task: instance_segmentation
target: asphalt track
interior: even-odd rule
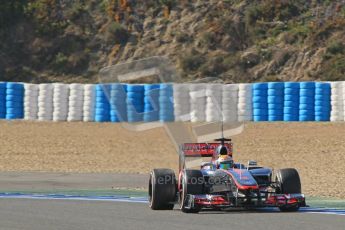
[[[307,208],[297,213],[282,213],[275,209],[268,209],[257,211],[249,211],[237,210],[226,212],[202,212],[198,214],[183,214],[179,210],[167,211],[152,211],[148,207],[146,198],[119,196],[71,196],[36,194],[37,195],[10,194],[5,192],[0,194],[0,230],[13,230],[18,229],[33,230],[78,229],[87,230],[91,229],[140,230],[201,229],[230,229],[253,230],[267,229],[294,230],[298,229],[307,230],[324,229],[345,230],[345,210]],[[49,174],[8,173],[0,175],[0,189],[17,190],[40,189],[45,190],[72,189],[97,188],[128,187],[132,184],[136,185],[140,179],[142,184],[145,178],[135,175],[130,175],[118,177],[112,177],[108,175],[91,175]]]
[[[220,212],[203,212],[199,214],[184,214],[177,210],[171,211],[150,211],[146,204],[98,201],[74,201],[52,200],[10,199],[0,199],[0,229],[12,230],[16,229],[35,230],[75,229],[76,230],[106,229],[125,230],[155,230],[196,229],[201,230],[218,229],[265,230],[269,229],[292,230],[300,229],[307,230],[327,229],[338,230],[343,230],[345,225],[345,216],[304,213],[255,212],[242,211]]]

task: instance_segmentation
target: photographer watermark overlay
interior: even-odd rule
[[[165,57],[157,56],[103,68],[100,72],[99,77],[99,82],[105,85],[109,84],[124,83],[139,84],[143,83],[158,84],[165,84],[173,88],[173,84],[178,84],[193,85],[196,97],[205,97],[205,90],[200,90],[200,94],[198,89],[213,83],[223,84],[223,80],[216,78],[207,78],[190,82],[183,82],[176,70],[174,65]],[[138,132],[163,127],[173,143],[178,153],[180,154],[180,146],[184,143],[206,142],[223,136],[221,128],[223,125],[223,130],[224,136],[231,136],[236,135],[242,132],[244,128],[244,123],[240,122],[222,123],[222,105],[217,98],[212,95],[208,95],[209,100],[211,100],[215,114],[220,114],[221,116],[217,121],[211,122],[202,121],[193,123],[188,120],[191,116],[190,111],[179,116],[180,121],[170,122],[135,122],[131,123],[124,119],[123,114],[119,113],[117,115],[121,124],[125,129]],[[160,109],[156,99],[150,98],[153,110],[147,113],[153,113]],[[132,107],[131,111],[134,112],[134,115],[143,116],[145,113],[134,110],[136,106],[127,100],[127,106]],[[108,87],[104,87],[104,91],[110,102],[112,102],[111,93]],[[125,88],[120,88],[122,94],[126,95]],[[151,89],[152,94],[153,94],[161,89]],[[111,107],[117,109],[117,104],[111,104]],[[174,103],[174,96],[170,97],[171,103]],[[201,158],[196,164],[200,166]]]

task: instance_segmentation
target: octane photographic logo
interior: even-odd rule
[[[181,144],[186,143],[204,142],[213,140],[222,136],[221,130],[222,124],[222,104],[212,95],[208,95],[208,102],[212,103],[212,107],[216,113],[221,114],[221,118],[217,121],[213,122],[190,122],[191,113],[181,114],[175,122],[127,122],[123,113],[119,112],[118,105],[112,100],[111,89],[111,84],[118,83],[150,83],[165,84],[182,83],[193,88],[193,97],[205,97],[206,87],[211,83],[223,83],[222,79],[212,78],[207,78],[190,82],[183,82],[176,70],[175,66],[171,63],[167,57],[158,56],[120,64],[103,68],[100,72],[99,77],[99,81],[103,86],[103,90],[110,103],[111,108],[117,110],[117,116],[122,125],[125,129],[138,132],[163,127],[166,131],[179,154]],[[223,128],[224,136],[231,136],[236,135],[242,132],[244,128],[243,122],[223,123]],[[137,116],[146,114],[135,110],[135,105],[127,99],[126,103],[128,108]],[[153,110],[148,113],[157,112],[159,108],[157,100],[150,99]],[[159,93],[159,88],[150,90],[150,94]],[[120,86],[121,94],[126,95],[126,90]],[[170,99],[174,104],[174,95]]]

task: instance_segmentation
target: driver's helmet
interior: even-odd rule
[[[228,169],[232,168],[234,163],[232,157],[228,156],[220,156],[216,162],[217,168],[220,169],[228,170]]]

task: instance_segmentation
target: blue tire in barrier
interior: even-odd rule
[[[144,114],[143,119],[144,122],[155,122],[159,121],[159,116],[158,114],[154,115],[148,115]]]
[[[299,116],[298,115],[284,114],[283,119],[284,121],[289,122],[295,121],[299,121]]]
[[[331,85],[330,83],[320,82],[316,82],[315,84],[315,88],[318,89],[322,89],[329,90],[331,89]]]
[[[9,120],[16,119],[22,119],[23,118],[23,114],[14,114],[6,113],[5,119]]]
[[[253,109],[253,115],[256,116],[268,116],[268,110],[264,109]]]
[[[253,99],[253,103],[267,103],[267,97],[265,96],[253,96],[252,101]]]
[[[315,112],[327,112],[331,111],[331,107],[329,106],[315,106],[314,109]]]
[[[300,87],[300,83],[298,82],[285,82],[284,85],[285,89],[288,88],[295,89],[299,89]]]
[[[315,114],[314,110],[301,110],[300,108],[299,113],[299,115],[302,116],[314,116],[314,112]]]
[[[321,122],[324,121],[330,121],[330,116],[315,116],[315,121]]]
[[[331,100],[315,100],[315,106],[323,106],[330,107],[331,106],[330,101]]]
[[[252,104],[253,108],[258,109],[268,109],[268,104],[266,103],[254,103]]]
[[[252,89],[255,90],[267,90],[268,88],[268,84],[266,83],[255,83],[252,85]]]
[[[285,86],[284,82],[271,82],[267,84],[269,90],[270,89],[274,89],[283,90]]]
[[[300,104],[313,104],[314,106],[314,97],[300,97],[300,101],[299,99]]]
[[[144,91],[144,85],[127,85],[127,92],[138,92],[143,93]]]
[[[6,95],[6,96],[5,100],[8,101],[24,102],[22,101],[24,100],[23,96],[11,95]]]
[[[299,108],[299,101],[284,101],[284,107],[292,107]]]
[[[144,85],[144,90],[147,91],[153,90],[156,89],[160,89],[160,84],[148,84]]]
[[[23,97],[24,95],[24,90],[23,90],[7,89],[6,92],[7,96],[11,95],[12,96]]]
[[[300,104],[299,107],[300,110],[314,110],[314,106],[315,108],[314,104]]]
[[[330,95],[315,95],[315,101],[330,101]]]
[[[331,94],[331,90],[330,88],[326,89],[320,88],[316,88],[315,91],[315,95],[325,95],[330,96]]]
[[[268,115],[271,116],[282,116],[283,114],[283,109],[281,110],[268,110]]]
[[[284,94],[284,90],[282,89],[268,89],[267,95],[270,96],[283,96]]]
[[[253,90],[252,93],[253,96],[256,96],[267,97],[268,93],[267,91],[261,90]]]
[[[268,104],[268,109],[271,110],[281,110],[282,111],[284,107],[284,104],[279,104],[281,103],[277,104],[279,103],[275,104]]]
[[[299,97],[300,99],[299,95],[285,95],[284,97],[284,101],[294,101],[299,103]]]
[[[315,93],[316,92],[312,89],[300,89],[300,97],[314,97]]]
[[[314,89],[315,87],[315,82],[300,82],[300,88],[303,89]]]
[[[13,101],[7,101],[6,104],[6,108],[22,108],[23,110],[23,102]]]
[[[299,93],[300,89],[298,88],[285,88],[284,90],[284,94],[287,95],[294,95],[299,96]]]
[[[267,103],[270,104],[278,103],[279,104],[283,104],[284,102],[284,97],[282,96],[268,96],[267,99]]]
[[[10,89],[15,90],[24,90],[24,85],[22,83],[8,82],[7,82],[6,86],[7,90],[12,90]]]
[[[256,122],[261,122],[268,121],[268,116],[253,116],[253,121]]]
[[[315,119],[316,118],[312,115],[302,115],[300,116],[299,117],[299,121],[305,122],[308,121],[314,121]]]
[[[284,107],[283,113],[286,114],[290,114],[299,115],[299,108],[291,107]]]
[[[269,115],[268,117],[268,121],[272,122],[279,121],[283,121],[284,120],[284,116],[283,115],[277,116]]]

